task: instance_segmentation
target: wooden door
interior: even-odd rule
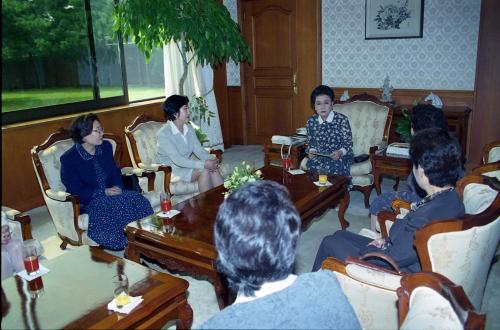
[[[311,114],[309,102],[309,93],[320,80],[319,59],[320,54],[319,19],[319,1],[305,0],[241,0],[239,4],[242,32],[250,47],[253,63],[242,65],[243,76],[242,83],[242,99],[245,112],[245,142],[249,144],[262,144],[270,141],[272,134],[287,135],[294,133],[296,128],[305,126],[306,117]]]

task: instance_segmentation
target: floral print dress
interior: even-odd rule
[[[348,119],[345,115],[333,111],[333,119],[329,122],[323,120],[321,124],[318,119],[319,115],[316,114],[308,118],[307,125],[307,133],[308,143],[307,152],[310,149],[316,149],[318,153],[326,154],[330,154],[334,151],[344,148],[347,152],[338,160],[334,160],[330,157],[317,156],[308,160],[307,165],[307,169],[314,172],[325,171],[332,174],[336,174],[346,176],[350,178],[350,168],[353,161],[353,152],[352,133]]]

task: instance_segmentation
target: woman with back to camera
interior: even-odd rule
[[[168,121],[157,133],[157,152],[156,159],[157,163],[168,165],[172,167],[172,174],[171,181],[198,182],[199,191],[204,192],[216,186],[223,184],[223,179],[219,171],[219,162],[214,155],[209,154],[201,145],[197,138],[193,128],[189,123],[189,111],[188,104],[189,100],[186,96],[176,95],[172,95],[166,99],[163,105],[163,110]],[[194,160],[189,157],[194,153],[199,160]]]
[[[214,242],[218,254],[216,264],[217,270],[227,278],[230,288],[238,294],[234,303],[218,313],[201,325],[203,329],[358,329],[360,325],[354,312],[332,271],[326,270],[314,273],[308,273],[297,276],[292,274],[296,257],[301,228],[300,217],[290,198],[288,190],[276,182],[263,180],[250,183],[231,193],[219,208],[214,228]]]
[[[71,124],[69,131],[75,144],[61,156],[61,179],[66,188],[68,193],[80,196],[81,213],[88,213],[89,219],[87,235],[94,241],[105,248],[113,250],[121,250],[125,248],[127,241],[124,231],[125,226],[129,223],[152,214],[153,210],[147,199],[138,192],[125,190],[123,184],[120,171],[115,162],[111,143],[103,139],[104,130],[97,116],[92,113],[75,118]]]
[[[319,85],[311,92],[311,105],[316,113],[308,118],[307,123],[307,151],[309,158],[307,162],[307,169],[313,172],[324,171],[328,173],[341,175],[350,177],[350,168],[353,161],[353,152],[352,133],[348,119],[345,115],[333,111],[334,92],[329,86]]]
[[[410,158],[413,165],[412,171],[416,182],[427,194],[422,200],[412,206],[411,210],[404,218],[396,220],[390,229],[388,238],[371,239],[367,237],[344,230],[340,230],[324,238],[318,250],[312,271],[319,270],[324,259],[331,256],[344,261],[349,256],[358,257],[370,252],[379,252],[385,254],[395,260],[401,270],[405,272],[419,272],[421,268],[417,254],[413,244],[415,232],[426,224],[438,220],[464,217],[465,209],[462,200],[454,188],[462,170],[460,145],[454,136],[449,132],[440,128],[428,128],[420,131],[414,136],[410,145]],[[386,262],[372,257],[366,261],[389,267]]]

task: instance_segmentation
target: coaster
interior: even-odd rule
[[[314,181],[316,182],[312,182],[317,186],[320,187],[324,187],[333,185],[333,184],[327,181],[326,183],[321,183],[318,181]]]
[[[134,297],[130,296],[130,298],[131,302],[128,304],[120,308],[119,309],[116,305],[115,299],[108,303],[107,307],[109,311],[110,310],[120,313],[127,314],[129,313],[143,301],[142,296]]]
[[[289,173],[293,175],[303,174],[306,172],[300,169],[292,169],[288,171]]]
[[[171,218],[180,213],[180,211],[173,209],[167,212],[162,211],[158,213],[159,218],[160,217],[167,218]]]
[[[34,275],[28,275],[25,269],[17,273],[19,276],[28,281],[30,281],[48,273],[50,270],[45,267],[40,263],[39,266],[39,272]]]

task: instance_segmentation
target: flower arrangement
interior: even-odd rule
[[[240,165],[236,166],[233,171],[224,181],[224,187],[229,190],[223,194],[226,199],[234,190],[235,190],[247,183],[262,179],[262,173],[260,170],[254,171],[252,167],[244,161]]]

